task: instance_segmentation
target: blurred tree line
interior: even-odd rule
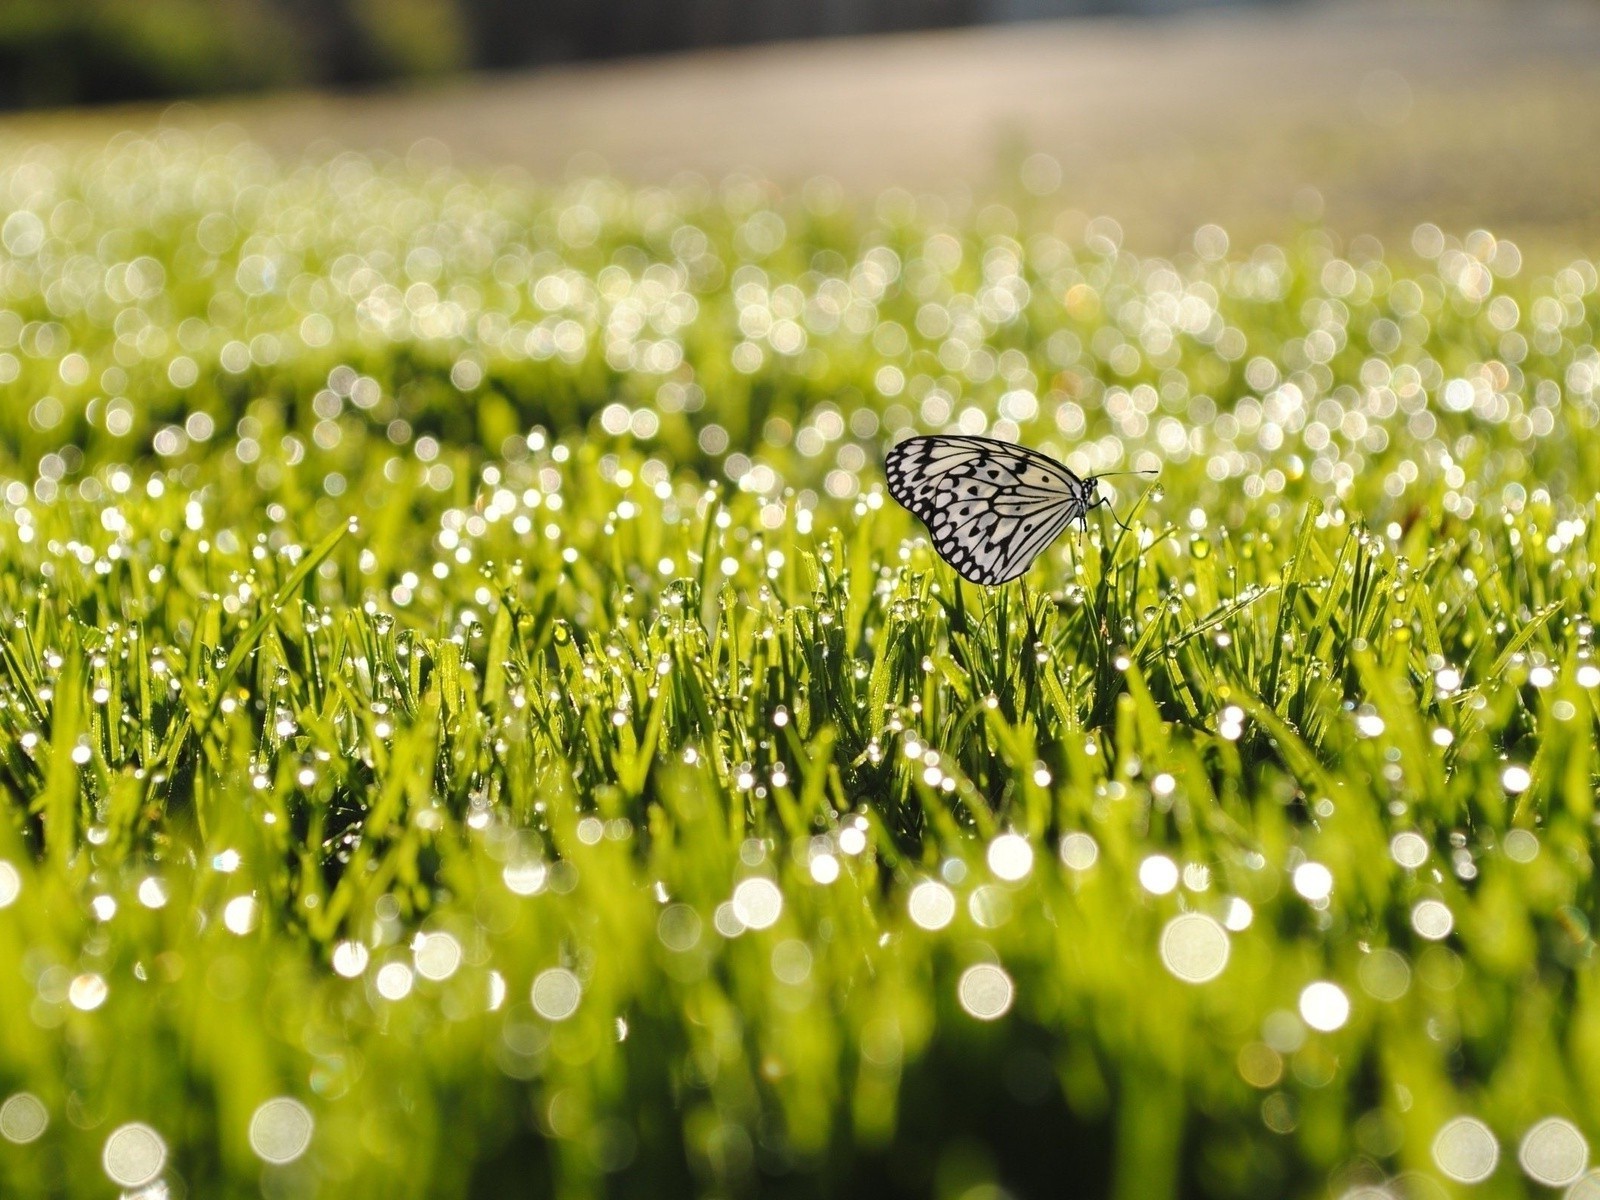
[[[471,63],[470,0],[0,0],[0,104],[11,107],[106,102],[310,84],[347,85],[453,70]]]
[[[110,102],[292,86],[351,86],[470,68],[503,68],[779,39],[833,36],[1109,11],[1157,11],[1228,0],[0,0],[0,108]]]

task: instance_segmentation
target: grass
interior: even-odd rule
[[[750,179],[637,191],[591,179],[557,190],[354,156],[280,167],[247,148],[164,135],[78,156],[12,144],[0,158],[0,387],[0,787],[1,1190],[10,1195],[382,1196],[855,1194],[1174,1197],[1458,1195],[1523,1196],[1578,1175],[1600,1122],[1594,879],[1600,292],[1589,261],[1537,274],[1508,242],[1423,228],[1401,253],[1309,229],[1295,246],[1241,252],[1211,227],[1176,261],[1137,258],[1106,219],[1067,230],[1041,205],[959,211],[899,194],[858,210],[818,185],[788,196]],[[880,450],[903,430],[979,427],[1053,450],[1080,471],[1160,466],[1159,486],[1117,494],[1132,535],[1106,522],[1051,549],[1021,584],[986,593],[958,581],[881,487]]]

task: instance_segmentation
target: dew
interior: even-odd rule
[[[932,880],[925,880],[912,888],[908,897],[908,910],[912,921],[921,928],[931,931],[943,929],[951,923],[956,911],[956,901],[953,892],[943,884]]]
[[[1333,1032],[1344,1026],[1350,1014],[1350,1004],[1347,995],[1337,984],[1326,981],[1318,981],[1307,986],[1301,993],[1299,999],[1299,1010],[1302,1018],[1309,1027],[1322,1032]]]
[[[1553,1187],[1564,1186],[1577,1180],[1587,1168],[1589,1148],[1581,1132],[1570,1121],[1557,1117],[1550,1117],[1539,1121],[1526,1132],[1518,1147],[1518,1160],[1524,1172],[1536,1182]]]
[[[702,922],[698,913],[688,905],[676,902],[664,909],[657,920],[657,936],[666,948],[675,952],[684,953],[693,949],[699,942],[702,930]]]
[[[1515,862],[1524,863],[1533,861],[1540,853],[1540,843],[1536,834],[1529,830],[1520,828],[1508,831],[1503,841],[1503,846],[1506,856]]]
[[[1242,1047],[1238,1055],[1237,1064],[1241,1077],[1248,1083],[1257,1088],[1268,1088],[1274,1086],[1282,1076],[1283,1062],[1281,1055],[1270,1046],[1260,1042],[1251,1042]]]
[[[28,1144],[38,1139],[48,1126],[49,1118],[47,1108],[36,1096],[26,1092],[19,1092],[8,1097],[0,1106],[0,1136],[15,1144]]]
[[[575,974],[569,970],[557,967],[545,970],[535,977],[531,990],[531,1001],[534,1008],[540,1015],[551,1021],[562,1021],[572,1016],[577,1010],[582,994],[581,983]]]
[[[20,893],[22,884],[21,877],[15,866],[4,860],[0,860],[0,909],[8,907],[15,902]]]
[[[1178,979],[1191,983],[1205,983],[1219,976],[1227,964],[1230,946],[1224,927],[1211,917],[1196,913],[1188,913],[1176,917],[1167,923],[1160,937],[1160,955],[1164,965]]]
[[[411,992],[414,982],[413,972],[409,966],[399,962],[389,962],[379,969],[375,978],[374,985],[378,994],[383,998],[390,1001],[398,1001],[405,998]]]
[[[1098,845],[1092,836],[1083,832],[1073,832],[1065,834],[1061,839],[1059,846],[1059,856],[1065,866],[1075,871],[1086,871],[1093,867],[1098,857]]]
[[[1411,969],[1405,957],[1396,951],[1386,948],[1378,948],[1362,958],[1357,969],[1358,982],[1366,994],[1379,1001],[1390,1002],[1400,999],[1410,987]]]
[[[1460,1183],[1477,1183],[1487,1178],[1494,1170],[1499,1158],[1498,1142],[1486,1124],[1474,1117],[1458,1116],[1447,1121],[1436,1134],[1431,1148],[1434,1161],[1444,1175]]]
[[[1013,915],[1014,907],[1010,892],[998,885],[986,884],[975,888],[968,899],[968,912],[974,922],[981,927],[989,929],[997,928],[1009,921]]]
[[[756,876],[741,881],[735,888],[732,899],[734,913],[745,927],[758,930],[765,929],[776,923],[782,911],[783,897],[777,886],[768,878]]]
[[[1033,849],[1025,837],[1013,832],[997,836],[990,844],[987,851],[987,863],[992,873],[999,879],[1010,882],[1016,882],[1026,878],[1033,868]]]
[[[827,885],[833,883],[839,878],[841,871],[839,860],[833,854],[823,853],[814,856],[809,862],[809,872],[813,880],[818,884]]]
[[[1394,836],[1390,844],[1390,855],[1397,864],[1408,869],[1415,869],[1420,867],[1426,862],[1429,852],[1428,844],[1422,836],[1413,832],[1403,832]]]
[[[331,957],[332,966],[335,972],[344,978],[356,978],[364,972],[370,959],[370,953],[365,945],[356,941],[347,940],[339,942],[334,948]]]
[[[1502,785],[1507,792],[1514,794],[1518,794],[1525,791],[1531,786],[1532,778],[1531,774],[1525,766],[1519,765],[1507,766],[1503,772],[1501,778]]]
[[[413,944],[413,956],[417,975],[432,981],[442,981],[454,974],[462,961],[462,948],[456,938],[444,931],[420,935]]]
[[[1411,916],[1412,925],[1418,935],[1429,940],[1438,941],[1448,936],[1453,928],[1454,920],[1451,910],[1439,900],[1422,900],[1414,906]]]
[[[1333,877],[1327,867],[1318,862],[1307,862],[1298,866],[1293,873],[1293,887],[1305,899],[1314,903],[1327,900],[1331,893],[1333,885]]]
[[[137,889],[137,896],[140,903],[147,908],[154,910],[164,907],[169,897],[168,885],[159,876],[148,876],[141,881]]]
[[[731,901],[725,901],[717,905],[713,913],[713,926],[722,937],[735,938],[746,932],[747,927],[738,915]]]
[[[1226,899],[1223,909],[1223,923],[1226,929],[1232,932],[1240,932],[1249,928],[1253,920],[1254,912],[1249,902],[1239,896]]]
[[[1179,869],[1172,859],[1164,855],[1151,855],[1142,861],[1138,869],[1138,875],[1142,888],[1154,895],[1167,895],[1176,888],[1179,880]]]
[[[802,985],[810,975],[813,962],[813,956],[809,946],[803,941],[796,939],[787,939],[774,946],[771,956],[772,973],[782,982],[794,986]]]
[[[280,1097],[263,1102],[253,1113],[248,1129],[248,1140],[253,1151],[268,1164],[286,1164],[299,1158],[309,1146],[314,1127],[312,1115],[306,1106],[294,1098]]]
[[[140,1187],[152,1181],[159,1175],[166,1161],[167,1149],[162,1139],[154,1129],[144,1123],[134,1122],[120,1126],[109,1135],[104,1146],[102,1161],[105,1172],[114,1183],[127,1188]]]
[[[68,999],[72,1006],[82,1011],[92,1011],[99,1008],[108,997],[108,985],[103,977],[94,973],[83,973],[74,978],[68,988]]]
[[[1211,873],[1209,868],[1202,864],[1196,863],[1188,863],[1183,866],[1181,874],[1182,883],[1185,888],[1193,892],[1204,892],[1209,889],[1211,881]]]
[[[1001,967],[991,964],[979,964],[967,969],[959,979],[958,994],[962,1008],[973,1017],[982,1020],[997,1020],[1009,1010],[1014,1000],[1014,985],[1009,975]]]
[[[864,852],[867,845],[866,831],[858,825],[849,825],[839,831],[837,839],[839,850],[846,855],[855,856]]]
[[[259,905],[253,896],[238,896],[229,901],[223,911],[223,924],[232,933],[242,936],[248,934],[255,928],[259,918]]]
[[[515,894],[525,896],[533,895],[541,892],[547,883],[548,869],[543,861],[536,859],[527,859],[506,864],[502,871],[502,879],[506,887]]]

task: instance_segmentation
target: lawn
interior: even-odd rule
[[[1482,231],[1419,227],[1406,246],[1306,229],[1290,246],[1239,246],[1211,225],[1171,260],[1130,253],[1114,220],[1061,217],[1053,201],[959,205],[893,192],[866,206],[821,182],[788,191],[745,177],[637,189],[599,178],[562,185],[351,154],[280,165],[246,144],[170,132],[79,151],[0,147],[0,1193],[8,1196],[841,1196],[1387,1197],[1600,1195],[1586,1159],[1600,1128],[1600,1002],[1594,878],[1600,528],[1600,276]],[[1126,533],[1102,511],[1003,589],[963,584],[884,489],[881,455],[900,435],[981,431],[1052,451],[1078,472],[1160,469],[1109,482]]]

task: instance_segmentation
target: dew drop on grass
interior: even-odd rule
[[[1315,862],[1306,862],[1298,866],[1293,873],[1293,885],[1297,893],[1310,902],[1317,903],[1327,900],[1333,889],[1333,876],[1325,865]]]
[[[1332,1032],[1342,1028],[1348,1019],[1350,1012],[1349,1000],[1343,989],[1333,982],[1319,981],[1307,986],[1301,993],[1299,1000],[1299,1008],[1302,1019],[1313,1029],[1323,1032]]]
[[[348,940],[339,942],[334,948],[331,957],[331,964],[336,973],[346,978],[354,978],[364,973],[370,958],[370,954],[366,946],[359,942]]]
[[[276,1165],[286,1164],[299,1158],[309,1146],[314,1128],[312,1115],[305,1105],[293,1098],[279,1097],[264,1102],[253,1113],[248,1130],[248,1139],[252,1149],[264,1162]]]
[[[1434,1162],[1447,1177],[1460,1183],[1475,1183],[1486,1179],[1494,1170],[1499,1158],[1499,1146],[1493,1134],[1484,1122],[1469,1116],[1458,1116],[1445,1122],[1436,1133],[1431,1149]]]
[[[414,982],[413,972],[409,966],[399,962],[389,962],[379,969],[374,980],[374,986],[379,996],[386,1000],[397,1001],[404,999],[411,992]]]
[[[108,995],[108,987],[104,978],[97,974],[91,972],[78,975],[72,980],[68,990],[68,1000],[74,1008],[87,1012],[97,1009],[104,1003]]]
[[[1010,976],[1001,967],[991,964],[980,964],[967,969],[959,979],[958,995],[962,1008],[972,1016],[980,1020],[991,1021],[1002,1017],[1012,1006],[1015,990]]]
[[[997,836],[989,845],[986,856],[989,868],[996,877],[1007,882],[1017,882],[1025,879],[1032,870],[1033,862],[1033,850],[1026,838],[1013,832]]]
[[[1438,941],[1448,936],[1454,926],[1454,917],[1448,906],[1438,900],[1426,899],[1416,904],[1412,910],[1411,919],[1413,927],[1419,936],[1429,940]]]
[[[31,1093],[19,1092],[8,1097],[0,1106],[0,1136],[12,1143],[20,1145],[30,1143],[42,1136],[49,1123],[48,1111],[42,1101]]]
[[[1528,1129],[1518,1147],[1518,1160],[1524,1172],[1538,1183],[1551,1187],[1564,1186],[1578,1179],[1587,1168],[1589,1148],[1583,1135],[1575,1125],[1563,1118],[1551,1117],[1541,1120]]]
[[[571,1017],[577,1010],[582,994],[581,984],[576,975],[567,969],[558,967],[545,970],[535,977],[531,990],[531,1002],[536,1012],[548,1020],[561,1021]]]
[[[1198,984],[1208,982],[1221,974],[1229,958],[1229,939],[1223,927],[1211,917],[1197,913],[1185,913],[1174,918],[1164,927],[1160,940],[1160,956],[1164,965],[1175,977],[1185,982]]]
[[[674,903],[663,910],[657,921],[657,936],[666,948],[677,953],[685,953],[693,949],[700,941],[702,929],[702,920],[693,908],[686,904]]]
[[[1071,832],[1062,836],[1059,846],[1059,856],[1063,864],[1072,870],[1080,872],[1089,870],[1097,862],[1099,852],[1097,843],[1090,834],[1083,832]]]
[[[1378,948],[1362,958],[1357,969],[1358,980],[1363,990],[1374,999],[1385,1002],[1392,1002],[1401,998],[1409,989],[1411,977],[1411,968],[1405,957],[1396,951],[1388,948]]]
[[[932,880],[924,880],[913,887],[908,897],[908,911],[913,923],[926,930],[935,931],[945,928],[954,917],[957,907],[953,892],[943,884]]]
[[[419,935],[413,946],[413,957],[417,975],[432,981],[442,981],[454,974],[462,960],[462,947],[455,937],[446,932],[439,931]]]
[[[1395,835],[1390,844],[1391,857],[1399,865],[1408,869],[1415,869],[1420,867],[1426,862],[1429,852],[1428,844],[1422,836],[1413,832],[1403,832]]]
[[[148,1125],[134,1121],[118,1127],[107,1137],[102,1156],[102,1164],[107,1175],[114,1183],[127,1188],[141,1187],[155,1179],[165,1164],[168,1149],[159,1134]]]
[[[1536,834],[1529,830],[1520,828],[1508,831],[1503,842],[1503,848],[1507,857],[1516,862],[1523,863],[1531,862],[1539,855],[1540,843]]]
[[[1146,857],[1140,864],[1138,874],[1141,886],[1152,895],[1165,895],[1171,892],[1177,887],[1179,880],[1179,869],[1171,858],[1159,854]]]
[[[782,911],[783,897],[775,883],[761,875],[742,880],[735,888],[731,901],[736,916],[745,927],[758,930],[765,929],[776,923]]]

